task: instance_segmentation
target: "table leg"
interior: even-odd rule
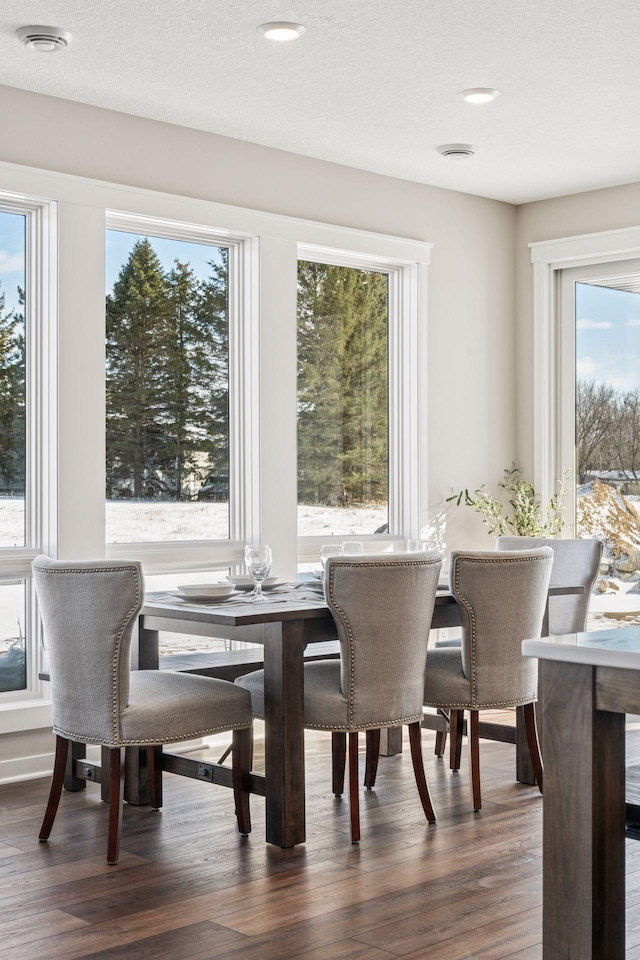
[[[303,704],[304,676],[303,672],[304,626],[303,621],[286,621],[265,624],[264,633],[265,737],[266,840],[285,849],[305,841],[305,796]]]
[[[381,728],[380,748],[379,752],[381,756],[394,756],[402,753],[402,737],[403,729],[401,725],[396,727],[386,728]]]
[[[128,803],[134,805],[148,805],[150,801],[148,777],[146,748],[130,747],[126,749],[125,768],[125,798]],[[131,670],[139,669],[146,670],[159,668],[159,635],[158,631],[147,630],[139,625],[137,639],[134,634],[131,652]]]
[[[596,668],[588,665],[541,660],[540,669],[545,735],[545,774],[543,848],[543,959],[551,960],[624,960],[625,949],[624,886],[625,777],[624,772],[624,714],[595,710]]]
[[[74,771],[74,761],[86,758],[86,744],[75,741],[70,741],[67,756],[66,768],[64,782],[64,789],[73,792],[86,789],[86,781],[84,778],[76,777]]]
[[[534,785],[536,782],[527,742],[524,718],[524,711],[522,707],[516,707],[516,780],[524,784]]]

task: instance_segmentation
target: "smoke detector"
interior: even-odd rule
[[[18,29],[15,34],[23,44],[32,49],[45,53],[52,53],[66,48],[71,41],[72,37],[71,33],[58,27],[39,25],[30,25]]]
[[[474,156],[477,151],[477,146],[470,144],[458,143],[442,144],[436,148],[441,156],[454,159],[462,159]]]

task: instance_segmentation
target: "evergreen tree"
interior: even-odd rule
[[[107,497],[132,496],[136,498],[149,498],[166,491],[165,473],[169,465],[170,447],[166,433],[167,348],[170,319],[168,281],[148,239],[144,238],[136,242],[127,261],[123,266],[106,305],[107,329]]]
[[[199,499],[227,500],[229,479],[229,341],[228,318],[228,250],[220,249],[220,262],[209,261],[210,273],[201,286],[195,317],[197,336],[194,341],[192,360],[193,387],[191,400],[194,420],[194,432],[198,438],[198,449],[206,454],[207,474],[203,488],[199,495]]]
[[[5,293],[0,289],[0,481],[4,489],[23,493],[25,484],[25,372],[26,368],[25,357],[24,310],[7,310]],[[18,287],[19,307],[24,308],[25,299],[24,290]]]
[[[220,262],[211,261],[209,278],[199,282],[188,263],[177,260],[166,275],[148,239],[137,240],[114,285],[113,293],[107,297],[107,496],[183,500],[197,496],[201,499],[226,499],[228,495],[228,343],[227,250],[222,250]]]
[[[338,503],[362,503],[386,500],[388,493],[388,281],[385,274],[310,262],[300,262],[298,273],[298,472],[299,500],[303,502]]]
[[[173,500],[179,500],[190,497],[183,486],[188,478],[202,479],[198,471],[196,435],[194,419],[193,388],[195,354],[198,332],[195,316],[199,298],[199,285],[189,265],[177,260],[167,279],[168,311],[167,340],[164,352],[165,367],[163,377],[165,381],[164,394],[164,418],[166,434],[160,458],[164,463],[165,482]]]

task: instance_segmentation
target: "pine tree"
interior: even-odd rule
[[[229,351],[228,306],[228,250],[220,249],[220,261],[209,261],[210,274],[202,284],[195,317],[197,337],[194,343],[192,362],[193,387],[192,400],[194,431],[198,437],[198,448],[206,455],[207,475],[198,499],[228,500],[229,476]]]
[[[298,274],[298,485],[300,502],[341,503],[367,503],[385,501],[388,495],[388,282],[386,274],[309,262],[300,262]]]
[[[25,353],[24,311],[5,309],[6,297],[0,287],[0,481],[5,490],[24,493],[25,479]],[[25,299],[24,290],[18,287],[19,306],[24,308]]]
[[[166,410],[167,369],[166,354],[170,321],[168,281],[148,239],[144,238],[136,242],[127,261],[123,266],[106,304],[107,326],[107,497],[132,496],[136,498],[147,498],[166,493],[167,487],[164,477],[167,469],[170,445],[167,437]]]
[[[164,353],[165,364],[164,411],[163,419],[166,427],[166,436],[160,456],[165,465],[165,480],[173,500],[189,499],[189,494],[184,487],[186,479],[201,480],[197,459],[196,426],[194,422],[193,386],[195,357],[198,329],[195,316],[199,299],[199,285],[188,263],[182,263],[177,260],[167,279],[168,309],[167,341]]]

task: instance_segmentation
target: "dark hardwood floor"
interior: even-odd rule
[[[125,806],[120,863],[115,868],[105,864],[107,809],[94,785],[82,793],[64,794],[49,844],[40,844],[37,837],[49,783],[41,780],[0,787],[0,960],[111,960],[296,960],[541,960],[541,799],[536,789],[513,783],[514,747],[497,743],[481,742],[483,810],[475,815],[470,807],[466,743],[461,772],[451,776],[446,762],[433,758],[434,734],[424,732],[423,743],[438,824],[426,825],[414,780],[408,748],[401,757],[381,758],[375,792],[361,791],[362,842],[350,844],[348,803],[334,799],[331,792],[330,736],[311,734],[307,739],[308,842],[287,852],[264,844],[264,801],[252,797],[253,834],[244,841],[236,832],[231,790],[166,775],[163,812]],[[628,960],[640,960],[640,843],[628,842]],[[640,761],[640,728],[629,733],[630,761]]]

